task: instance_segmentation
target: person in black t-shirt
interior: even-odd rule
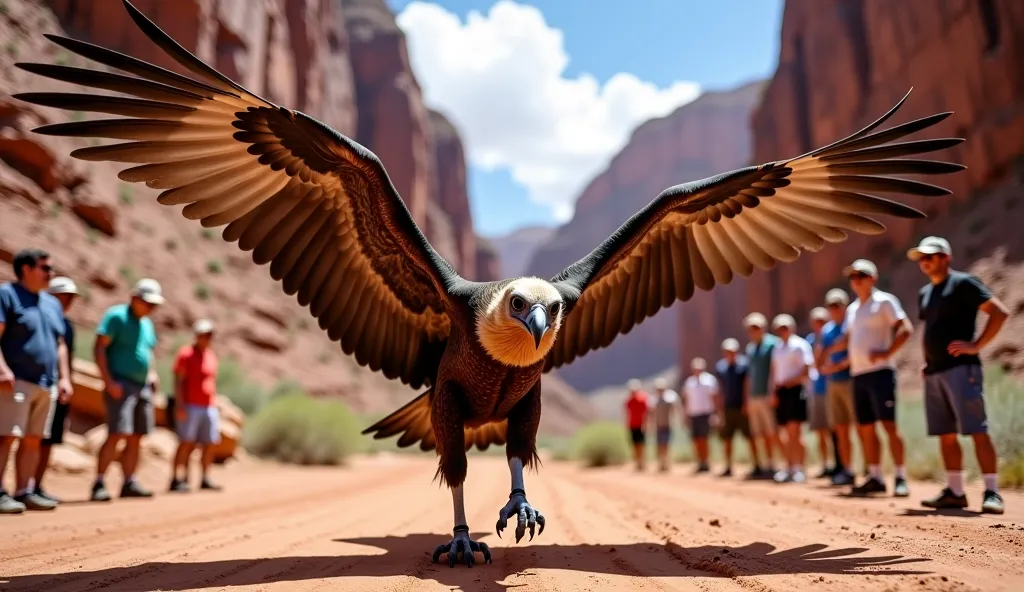
[[[982,512],[1000,514],[1004,512],[1003,501],[997,491],[997,455],[989,434],[983,394],[983,378],[979,350],[992,340],[1008,316],[1007,308],[980,279],[971,274],[951,269],[951,247],[944,238],[930,236],[923,239],[919,246],[908,251],[908,257],[916,262],[931,281],[918,292],[919,319],[924,322],[923,349],[924,353],[925,407],[928,435],[939,437],[942,456],[947,475],[947,485],[937,497],[922,501],[923,506],[933,508],[965,508],[968,504],[963,488],[962,454],[957,434],[972,436],[985,485]],[[980,309],[989,316],[981,335],[974,339],[977,313]]]
[[[719,394],[716,398],[716,405],[721,421],[719,429],[719,435],[724,444],[726,468],[719,476],[732,477],[733,441],[735,435],[738,431],[747,441],[754,469],[746,477],[752,479],[772,476],[770,472],[762,468],[756,447],[754,443],[746,412],[746,402],[748,386],[748,365],[745,357],[738,354],[740,347],[739,342],[733,338],[727,338],[722,344],[723,358],[716,363],[715,372],[720,385]]]

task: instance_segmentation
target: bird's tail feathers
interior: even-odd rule
[[[432,389],[428,389],[411,401],[394,412],[364,430],[362,434],[373,434],[374,439],[382,439],[401,434],[397,442],[399,448],[408,447],[418,442],[421,450],[428,451],[436,449],[436,442],[431,421],[431,401]],[[504,445],[506,441],[507,421],[493,422],[474,427],[464,426],[465,447],[466,452],[475,445],[479,450],[484,451],[491,445]]]

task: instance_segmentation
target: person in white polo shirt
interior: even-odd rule
[[[709,471],[709,458],[708,437],[710,432],[711,420],[716,410],[715,400],[718,393],[718,382],[714,375],[706,371],[706,361],[698,356],[691,361],[691,374],[685,381],[683,385],[683,401],[686,423],[690,433],[698,459],[697,474]]]
[[[878,276],[876,265],[865,259],[858,259],[842,270],[857,297],[846,309],[846,343],[853,383],[855,412],[861,444],[869,474],[863,484],[852,487],[851,494],[862,495],[886,492],[881,470],[881,446],[875,423],[880,422],[886,433],[896,471],[893,494],[899,498],[909,495],[904,466],[904,444],[896,424],[896,372],[892,357],[905,343],[912,333],[913,328],[898,298],[875,287]]]
[[[803,467],[805,451],[801,438],[801,424],[807,420],[807,409],[805,381],[817,379],[813,350],[807,341],[795,333],[796,325],[795,319],[790,314],[779,314],[773,319],[772,327],[781,342],[772,349],[771,370],[776,421],[780,431],[787,435],[783,445],[788,468],[777,472],[773,479],[779,483],[806,481]]]

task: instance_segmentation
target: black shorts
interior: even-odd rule
[[[780,387],[776,389],[776,394],[778,402],[775,412],[776,423],[781,429],[786,423],[797,422],[804,423],[807,419],[807,405],[804,394],[804,388],[802,384],[794,387]]]
[[[70,405],[69,403],[62,403],[58,401],[56,404],[50,430],[50,437],[46,438],[40,442],[44,445],[51,445],[62,444],[66,421]]]
[[[631,436],[633,444],[642,444],[645,440],[645,436],[643,428],[631,428]]]
[[[731,440],[738,430],[744,437],[749,439],[751,435],[748,418],[743,412],[741,408],[726,408],[724,414],[724,422],[719,431],[720,437],[724,440]]]
[[[872,424],[877,421],[895,421],[896,410],[895,405],[896,378],[895,371],[891,369],[882,369],[853,377],[854,403],[857,422],[862,425]]]

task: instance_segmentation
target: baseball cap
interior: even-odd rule
[[[667,389],[667,381],[663,378],[659,377],[659,378],[654,379],[652,385],[654,389]]]
[[[704,358],[698,357],[694,357],[691,362],[691,369],[696,370],[705,370],[707,366]]]
[[[141,278],[135,285],[132,291],[132,296],[137,296],[147,303],[157,305],[162,304],[166,301],[162,295],[162,288],[157,280],[150,278]]]
[[[635,391],[640,390],[642,385],[640,380],[636,379],[630,379],[627,383],[627,388],[631,391]]]
[[[766,317],[762,314],[758,312],[748,314],[744,321],[743,325],[747,327],[756,326],[764,329],[767,325],[767,321]]]
[[[918,246],[908,250],[907,255],[910,260],[916,261],[920,259],[922,255],[941,253],[951,257],[951,248],[949,243],[946,239],[935,236],[929,236],[922,239]]]
[[[738,341],[734,338],[726,338],[722,343],[721,347],[724,351],[737,352],[739,351],[740,345]]]
[[[838,304],[844,306],[849,305],[849,297],[845,290],[839,288],[835,288],[828,291],[825,296],[825,304],[827,305]]]
[[[795,319],[791,315],[784,313],[778,315],[773,319],[772,326],[773,328],[777,328],[785,326],[791,329],[795,329],[796,325]]]
[[[195,335],[199,335],[211,333],[213,332],[214,328],[212,321],[204,318],[205,319],[199,319],[193,324],[192,328]]]
[[[865,259],[857,259],[850,265],[844,268],[843,273],[845,277],[857,272],[865,274],[872,277],[877,277],[877,269],[874,263]]]
[[[816,307],[811,310],[809,315],[811,320],[817,320],[828,321],[830,318],[828,311],[822,307]]]
[[[47,291],[52,294],[78,294],[77,287],[73,280],[71,278],[64,276],[56,276],[50,280]]]

